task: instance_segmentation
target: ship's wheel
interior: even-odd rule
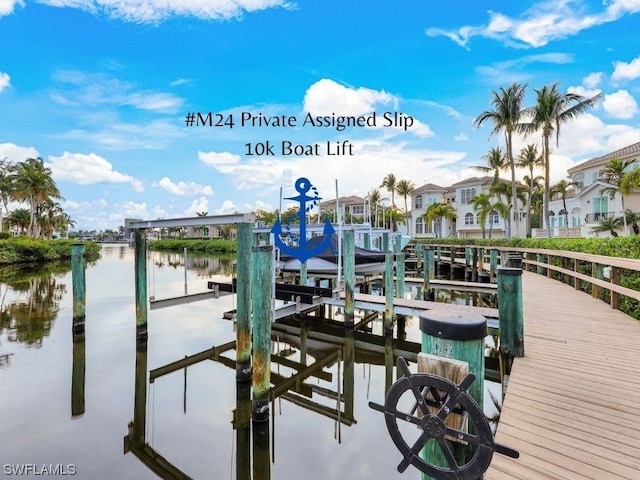
[[[404,376],[393,384],[387,393],[385,404],[381,405],[370,402],[369,407],[384,413],[390,436],[404,458],[398,466],[398,472],[404,472],[409,465],[413,465],[422,472],[438,480],[474,480],[480,478],[490,465],[494,451],[513,458],[518,458],[518,452],[505,446],[495,443],[488,420],[480,407],[467,391],[475,379],[473,374],[467,375],[459,385],[439,376],[428,374],[411,374],[404,359],[399,357],[397,362]],[[420,453],[429,442],[436,444],[438,448],[430,447],[443,459],[439,465],[421,458]],[[403,434],[412,434],[418,438],[410,446]],[[462,455],[457,451],[461,449],[465,451]],[[455,415],[454,426],[450,426]]]

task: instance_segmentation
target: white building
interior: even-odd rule
[[[621,196],[617,193],[613,198],[602,190],[612,186],[602,180],[600,172],[608,161],[615,158],[625,161],[630,160],[635,161],[628,167],[629,171],[640,167],[640,141],[633,144],[602,156],[589,159],[568,170],[568,174],[571,181],[578,184],[566,198],[566,214],[562,200],[558,197],[554,197],[549,206],[550,213],[551,235],[556,236],[583,237],[596,236],[592,229],[599,224],[602,219],[610,217],[621,217],[623,213]],[[640,213],[640,192],[634,192],[624,197],[625,208]],[[546,229],[542,228],[534,231],[533,236],[543,237],[547,235]],[[599,236],[611,236],[606,232],[601,232]]]

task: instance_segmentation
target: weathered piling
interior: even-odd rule
[[[382,236],[382,249],[380,249],[384,252],[388,252],[389,250],[389,234],[388,232],[384,232]]]
[[[400,298],[404,298],[405,292],[405,259],[404,254],[402,251],[402,238],[399,234],[397,237],[396,235],[395,248],[394,248],[396,255],[396,297]]]
[[[236,319],[236,380],[245,381],[251,379],[251,264],[253,236],[253,225],[249,223],[238,223],[237,228],[237,296]]]
[[[270,421],[256,422],[255,418],[252,426],[253,448],[253,480],[269,480],[271,472],[270,467],[271,463],[270,452]],[[248,479],[252,477],[244,477]]]
[[[500,345],[501,352],[508,357],[524,357],[523,309],[522,282],[522,270],[518,268],[510,268],[502,267],[497,269],[498,287],[497,291],[499,315]]]
[[[385,333],[392,332],[393,330],[393,321],[394,309],[393,304],[394,304],[393,281],[393,254],[388,251],[385,255],[384,291],[385,295],[385,309],[383,319],[383,325]]]
[[[343,349],[343,373],[344,411],[345,419],[351,421],[354,419],[354,407],[355,385],[355,339],[353,330],[347,330],[345,333],[345,341]]]
[[[305,262],[301,262],[300,267],[300,277],[299,284],[303,286],[307,286],[308,282],[308,266],[306,260]]]
[[[252,246],[251,279],[251,300],[253,316],[253,327],[252,332],[253,346],[252,363],[253,397],[252,416],[254,421],[261,422],[267,421],[269,417],[269,398],[271,363],[270,355],[272,312],[273,284],[271,280],[272,266],[272,245]]]
[[[484,340],[488,332],[486,320],[483,316],[467,312],[458,312],[446,310],[430,310],[420,315],[420,328],[422,332],[422,352],[468,363],[468,372],[474,374],[475,380],[468,390],[469,395],[482,407],[484,399],[484,375],[485,371]],[[434,441],[430,441],[423,450],[422,455],[428,463],[448,468],[449,464],[441,449]],[[471,453],[468,447],[460,445],[455,454],[459,465],[465,463]],[[423,474],[423,479],[431,478]]]
[[[86,265],[85,258],[85,243],[74,243],[72,246],[71,256],[72,272],[73,308],[72,331],[74,334],[84,332],[85,326],[86,281],[85,276]]]
[[[85,337],[84,333],[77,333],[73,335],[73,350],[72,354],[73,358],[72,369],[71,402],[71,416],[75,417],[83,415],[85,411],[85,370],[86,360]]]
[[[136,339],[139,341],[146,341],[147,337],[147,318],[148,308],[147,301],[148,297],[147,286],[147,271],[146,248],[147,244],[146,237],[146,229],[135,229],[134,238],[135,286],[136,304]]]
[[[135,374],[134,403],[134,413],[133,426],[130,425],[130,440],[135,447],[141,447],[145,445],[146,425],[147,387],[147,342],[137,342],[136,347]]]
[[[471,281],[474,282],[478,282],[479,280],[478,276],[479,266],[479,262],[478,247],[472,248],[471,273]]]
[[[430,247],[423,247],[423,300],[430,300],[430,280],[434,278],[434,250]]]
[[[354,323],[355,283],[355,245],[354,230],[345,230],[343,233],[343,263],[345,287],[345,327],[353,327]]]
[[[490,260],[489,279],[491,283],[494,283],[496,275],[497,264],[498,252],[496,249],[491,249],[490,252]]]
[[[364,248],[367,249],[371,249],[371,241],[370,234],[368,233],[364,233]]]

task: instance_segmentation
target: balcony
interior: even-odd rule
[[[601,212],[597,213],[591,213],[587,214],[585,218],[585,222],[586,224],[597,223],[605,219],[614,217],[616,212]]]

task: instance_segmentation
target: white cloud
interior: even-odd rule
[[[3,72],[0,72],[0,92],[10,87],[10,77],[7,73]],[[2,0],[0,0],[1,3]]]
[[[49,156],[50,166],[54,179],[60,181],[85,185],[101,183],[130,183],[133,189],[138,192],[143,192],[144,188],[142,182],[129,175],[113,170],[112,164],[102,157],[94,153],[85,154],[65,152],[62,156],[57,157],[53,156]]]
[[[612,0],[608,2],[603,2],[605,9],[593,14],[585,13],[585,2],[572,0],[546,0],[536,4],[527,10],[518,18],[511,18],[498,12],[489,11],[489,21],[486,25],[474,26],[464,26],[452,31],[438,28],[427,28],[426,33],[430,37],[445,36],[464,48],[468,48],[469,40],[476,36],[495,39],[503,42],[508,46],[524,48],[545,46],[549,42],[575,35],[581,31],[595,26],[615,21],[625,15],[640,12],[640,0]]]
[[[147,219],[150,217],[146,202],[137,203],[133,201],[129,201],[116,205],[116,209],[120,211],[117,217],[124,218],[138,218]]]
[[[458,142],[462,141],[466,141],[470,139],[469,138],[464,132],[461,132],[454,137],[454,141]]]
[[[101,73],[92,73],[74,70],[58,70],[52,75],[55,81],[65,84],[64,95],[54,91],[51,95],[53,99],[59,103],[69,105],[78,103],[91,106],[107,105],[126,106],[131,106],[138,109],[163,113],[176,113],[184,103],[183,99],[172,94],[147,90],[137,90],[133,84],[119,79],[112,75]],[[70,88],[69,85],[74,85],[75,89]]]
[[[185,212],[185,216],[191,217],[196,215],[201,212],[206,212],[210,213],[209,208],[208,198],[202,196],[197,199],[195,199]]]
[[[39,2],[52,6],[78,8],[94,14],[101,13],[127,21],[143,23],[153,23],[175,16],[189,16],[203,19],[218,20],[225,20],[240,17],[246,12],[248,13],[277,7],[286,8],[292,8],[296,5],[286,0],[193,0],[165,0],[161,2],[154,0],[39,0]]]
[[[212,152],[214,151],[206,152],[198,151],[198,159],[206,165],[215,167],[221,165],[231,165],[238,164],[242,158],[238,155],[227,152]]]
[[[24,3],[23,0],[0,0],[0,17],[12,14],[15,6],[20,6],[24,7]]]
[[[7,159],[13,163],[14,163],[26,160],[28,158],[37,158],[40,156],[37,150],[33,147],[25,147],[16,145],[12,143],[2,143],[0,146],[0,160]]]
[[[190,84],[194,81],[193,80],[184,78],[180,78],[170,82],[170,86],[174,87],[177,86],[188,84]]]
[[[590,98],[601,93],[601,89],[588,89],[583,86],[575,86],[577,87],[570,86],[567,90],[568,93],[574,93],[585,97]]]
[[[539,63],[562,64],[573,63],[574,59],[572,55],[564,53],[554,52],[544,54],[526,55],[516,59],[499,62],[489,65],[481,65],[476,68],[476,72],[486,78],[492,83],[498,81],[501,83],[524,83],[528,81],[531,76],[531,69],[526,67],[531,64]]]
[[[622,62],[614,62],[614,71],[611,77],[612,81],[625,80],[632,80],[640,77],[640,55],[628,63]]]
[[[620,90],[614,93],[604,96],[603,107],[608,114],[615,118],[624,119],[628,119],[634,116],[638,111],[638,105],[634,97],[625,90]]]
[[[602,79],[603,73],[601,72],[592,72],[582,79],[582,83],[586,89],[595,89],[600,83]]]
[[[216,209],[214,213],[218,215],[231,214],[239,211],[237,206],[236,206],[232,200],[225,200],[221,206],[221,207]]]
[[[189,181],[188,182],[182,181],[175,183],[166,176],[156,182],[151,186],[157,186],[162,188],[168,192],[175,195],[201,195],[210,196],[214,194],[212,187],[207,185],[201,185],[195,182]]]
[[[400,114],[398,110],[399,100],[394,96],[384,91],[379,91],[363,87],[355,88],[342,85],[330,79],[322,79],[311,85],[305,94],[303,106],[304,111],[314,116],[368,116],[375,112],[391,112]],[[413,118],[413,125],[407,130],[419,137],[424,138],[434,135],[429,126]],[[382,128],[383,124],[388,125],[385,119],[378,117],[376,128]],[[392,127],[396,132],[404,130],[404,126]]]

